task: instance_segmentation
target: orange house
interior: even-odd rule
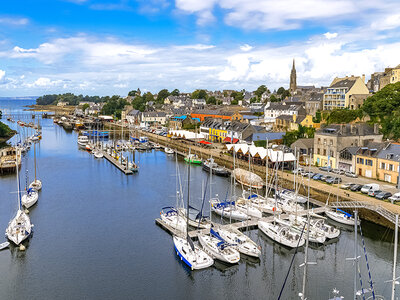
[[[234,114],[223,113],[223,114],[217,111],[199,111],[191,113],[191,117],[194,118],[199,118],[201,122],[205,120],[205,118],[210,118],[226,120],[232,120],[232,115]]]

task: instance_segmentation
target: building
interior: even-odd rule
[[[264,121],[267,123],[275,123],[276,118],[282,115],[305,115],[305,110],[304,105],[303,103],[285,102],[285,101],[281,103],[279,102],[269,102],[265,105],[264,112]]]
[[[383,135],[379,133],[377,124],[373,127],[370,126],[364,123],[359,123],[357,124],[333,124],[320,129],[315,132],[314,139],[314,164],[320,166],[330,166],[333,168],[338,168],[339,154],[345,147],[364,147],[370,142],[381,142]]]
[[[141,120],[141,113],[140,111],[135,109],[131,109],[126,115],[126,120],[127,120],[129,124],[140,124]]]
[[[158,124],[162,125],[166,124],[166,114],[165,112],[161,112],[152,111],[148,112],[143,112],[141,116],[141,122],[142,122],[146,124]]]
[[[227,131],[226,129],[227,125],[224,120],[220,119],[216,119],[208,118],[200,125],[200,133],[204,134],[205,137],[208,141],[220,143],[224,141],[224,140],[227,136]]]
[[[385,68],[384,73],[384,75],[380,77],[379,84],[379,90],[383,89],[386,85],[390,84],[391,80],[391,76],[393,68]]]
[[[338,164],[338,168],[347,172],[355,172],[356,168],[356,159],[357,153],[360,148],[361,147],[355,146],[350,146],[352,147],[347,147],[339,151]]]
[[[371,94],[353,94],[349,96],[349,107],[351,110],[355,110],[361,108],[365,101],[370,95]]]
[[[392,69],[390,78],[390,82],[391,84],[396,83],[400,81],[400,64],[398,65],[394,68]]]
[[[281,130],[294,131],[299,129],[299,125],[303,126],[304,127],[314,127],[317,125],[313,122],[312,118],[313,119],[311,115],[300,115],[294,114],[292,115],[282,115],[276,118],[276,120],[274,128],[276,130]]]
[[[378,170],[377,171],[377,179],[395,184],[398,184],[399,178],[400,151],[400,144],[396,143],[389,143],[378,153],[377,158],[378,159],[377,166]]]
[[[283,143],[283,136],[287,133],[285,132],[265,132],[261,133],[253,133],[252,136],[252,141],[253,143],[260,142],[260,141],[265,142],[265,146],[267,145],[267,141],[268,141],[268,145],[281,144]]]
[[[194,125],[200,122],[200,120],[198,119],[194,119],[189,116],[185,115],[183,115],[179,116],[171,117],[169,121],[169,128],[176,130],[179,130],[190,125]]]
[[[364,75],[361,77],[357,77],[353,76],[342,78],[335,78],[327,90],[323,97],[323,110],[329,110],[338,109],[349,108],[350,104],[349,97],[354,94],[369,96],[369,91],[365,83],[365,77]]]
[[[377,173],[378,159],[377,157],[380,150],[384,148],[385,144],[380,142],[369,142],[367,145],[360,147],[356,154],[356,165],[355,170],[357,175],[375,179],[377,178]]]
[[[68,105],[68,102],[60,101],[58,101],[57,104],[58,107],[63,107]]]
[[[293,63],[290,76],[290,85],[289,89],[291,94],[294,95],[296,93],[297,89],[297,78],[295,66],[295,61],[293,58]]]
[[[323,99],[324,93],[313,93],[304,97],[303,99],[305,110],[307,115],[310,115],[314,117],[316,116],[317,111],[321,111],[323,107],[322,102],[323,104]]]
[[[370,92],[374,93],[378,92],[381,88],[380,85],[380,81],[383,76],[385,76],[385,72],[373,72],[375,73],[371,74],[371,78],[368,80],[367,84],[367,88],[368,88]]]
[[[197,118],[202,122],[207,118],[219,119],[226,120],[232,120],[232,116],[235,114],[232,112],[221,112],[217,110],[199,110],[191,113],[191,117],[193,118]]]

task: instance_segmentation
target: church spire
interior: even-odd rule
[[[296,78],[297,80],[295,65],[295,59],[293,59],[293,63],[291,72],[290,77],[290,86],[289,88],[292,95],[294,95],[297,89],[297,83]]]

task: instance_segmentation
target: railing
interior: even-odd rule
[[[379,205],[372,205],[364,202],[358,201],[344,201],[340,202],[334,202],[329,205],[333,208],[364,208],[375,212],[382,216],[394,224],[396,215],[383,207]]]

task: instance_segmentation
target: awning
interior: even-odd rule
[[[224,142],[232,143],[231,142],[231,138],[230,137],[226,137],[224,140]],[[234,144],[238,142],[239,140],[235,138],[233,138],[233,142]]]
[[[198,143],[200,143],[206,145],[210,145],[213,143],[206,141],[203,140]]]

